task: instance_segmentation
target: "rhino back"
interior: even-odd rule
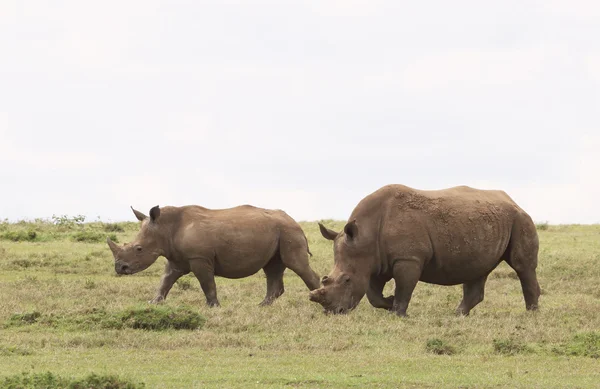
[[[265,209],[249,206],[241,206],[228,209],[212,210],[200,207],[183,207],[179,222],[173,233],[173,244],[180,257],[190,259],[200,258],[215,261],[215,274],[231,278],[245,277],[258,271],[274,256],[279,244],[280,231],[287,222],[279,211]]]
[[[443,190],[429,191],[418,190],[400,185],[389,185],[366,197],[357,208],[356,213],[361,214],[364,210],[375,209],[375,205],[379,204],[378,240],[380,260],[384,262],[383,269],[390,269],[396,259],[419,258],[424,262],[423,281],[439,284],[454,284],[477,278],[493,269],[499,262],[509,243],[515,218],[527,216],[506,193],[499,191],[480,190],[467,187],[456,187]]]

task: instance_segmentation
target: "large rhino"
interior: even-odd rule
[[[418,190],[400,185],[388,185],[367,196],[354,209],[343,231],[339,233],[331,230],[319,223],[322,236],[334,242],[334,266],[330,274],[322,278],[322,287],[309,293],[310,299],[321,304],[327,312],[343,313],[355,308],[365,294],[374,307],[391,310],[400,316],[405,316],[414,289],[418,281],[442,285],[463,284],[463,298],[457,309],[457,314],[468,315],[470,310],[483,300],[485,282],[490,272],[502,261],[506,261],[516,272],[520,280],[527,310],[537,310],[540,292],[536,272],[539,243],[536,228],[530,217],[503,191],[473,189],[465,186],[433,191]],[[385,283],[395,279],[395,295],[384,298],[382,293]]]
[[[213,210],[198,206],[168,207],[160,208],[156,206],[150,210],[149,217],[132,208],[135,215],[142,223],[140,231],[133,242],[119,247],[107,237],[107,241],[115,260],[115,271],[119,274],[133,274],[148,268],[160,256],[167,257],[167,262],[156,297],[151,302],[157,303],[165,299],[176,280],[192,271],[199,281],[209,306],[219,306],[214,277],[239,278],[250,276],[262,268],[266,274],[267,292],[261,305],[269,305],[284,292],[283,275],[286,268],[290,268],[300,276],[310,290],[318,289],[320,277],[310,268],[308,260],[309,251],[307,241],[302,229],[291,217],[281,210],[268,210],[246,205],[229,209]]]

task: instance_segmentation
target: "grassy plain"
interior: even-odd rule
[[[165,260],[161,258],[150,269],[133,276],[119,277],[114,274],[111,252],[103,241],[108,233],[121,242],[130,241],[137,231],[137,223],[106,224],[73,222],[65,218],[56,225],[48,222],[0,224],[0,378],[23,372],[37,373],[48,372],[61,376],[80,378],[92,373],[116,375],[151,388],[182,387],[275,387],[466,388],[591,388],[600,386],[600,226],[540,226],[541,246],[538,271],[542,292],[540,312],[526,312],[518,278],[504,263],[489,276],[485,300],[467,317],[456,317],[453,312],[461,297],[461,286],[447,287],[418,283],[405,320],[370,306],[365,298],[352,314],[333,316],[323,315],[319,306],[308,301],[308,292],[300,278],[287,269],[285,276],[286,293],[270,307],[258,307],[265,293],[265,276],[261,273],[241,280],[216,279],[221,308],[208,308],[198,284],[192,276],[186,276],[177,283],[164,303],[167,308],[189,307],[207,319],[199,330],[168,329],[161,331],[96,326],[97,313],[117,314],[133,307],[143,307],[154,295]],[[321,238],[316,223],[302,223],[313,254],[311,265],[321,276],[328,273],[333,263],[331,243]],[[327,221],[329,228],[340,229],[342,222]],[[386,288],[386,295],[392,293],[393,281]]]

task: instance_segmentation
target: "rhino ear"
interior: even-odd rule
[[[159,207],[158,205],[156,206],[152,207],[149,213],[151,221],[154,222],[159,218],[161,212]]]
[[[324,238],[329,240],[333,240],[337,237],[338,233],[332,230],[326,228],[323,224],[319,223],[318,223],[320,230],[321,233]]]
[[[142,221],[146,219],[148,217],[142,213],[141,212],[136,210],[132,207],[131,208],[134,214],[139,221]]]
[[[358,228],[356,224],[356,219],[354,219],[346,224],[345,228],[344,226],[344,231],[347,237],[351,240],[355,238],[357,236],[358,232]]]

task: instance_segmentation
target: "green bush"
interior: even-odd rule
[[[92,279],[90,278],[86,278],[85,281],[84,288],[87,289],[95,289],[97,286],[96,282]]]
[[[88,311],[66,315],[43,315],[36,311],[28,313],[13,314],[5,323],[5,327],[29,325],[37,323],[57,327],[64,327],[91,330],[96,328],[111,329],[120,329],[127,328],[160,331],[170,329],[183,329],[192,330],[201,328],[205,322],[205,318],[193,310],[185,307],[172,308],[167,306],[150,306],[146,307],[134,307],[121,312],[108,312],[102,309],[93,309]]]
[[[180,278],[180,279],[176,281],[176,283],[181,290],[188,290],[192,288],[192,285],[189,278]]]
[[[106,232],[115,232],[113,233],[119,232],[123,232],[125,231],[123,227],[120,225],[116,223],[103,223],[103,230]]]
[[[134,383],[128,380],[124,380],[116,376],[91,374],[81,379],[66,378],[55,375],[49,372],[36,374],[24,373],[7,377],[0,381],[0,387],[8,389],[104,389],[136,389],[145,387],[144,383]]]
[[[154,306],[150,307],[133,308],[123,312],[121,318],[126,327],[149,330],[183,329],[187,329],[191,330],[200,328],[204,325],[205,319],[196,312],[188,308],[179,308],[175,309],[165,306]]]
[[[77,242],[98,243],[102,242],[106,240],[106,234],[102,232],[96,231],[82,230],[71,234],[71,239]],[[113,233],[108,235],[113,242],[117,243],[118,241],[117,235]]]
[[[15,242],[26,241],[35,241],[38,239],[38,235],[36,231],[32,230],[11,230],[1,233],[0,238],[6,240],[10,240]]]
[[[541,231],[545,231],[548,230],[549,226],[549,223],[547,222],[539,222],[541,223],[536,223],[536,229]]]
[[[582,356],[594,358],[600,358],[600,333],[594,332],[590,332],[588,333],[584,333],[576,334],[570,342],[554,348],[553,351],[558,354],[561,355]]]
[[[22,356],[33,355],[32,351],[25,349],[21,349],[14,346],[4,347],[6,346],[0,346],[0,356],[13,356],[18,355]]]
[[[85,221],[85,215],[79,215],[71,217],[67,215],[53,215],[52,220],[53,224],[64,227],[71,228],[77,226],[82,226]]]
[[[443,340],[436,338],[427,340],[426,345],[426,350],[431,353],[439,355],[452,355],[456,353],[456,349]]]
[[[493,345],[494,351],[499,354],[508,355],[515,355],[520,353],[529,352],[530,350],[526,345],[519,341],[514,339],[493,339]]]
[[[38,321],[41,316],[41,313],[37,311],[32,312],[20,313],[13,314],[8,320],[7,324],[12,325],[32,324]]]

